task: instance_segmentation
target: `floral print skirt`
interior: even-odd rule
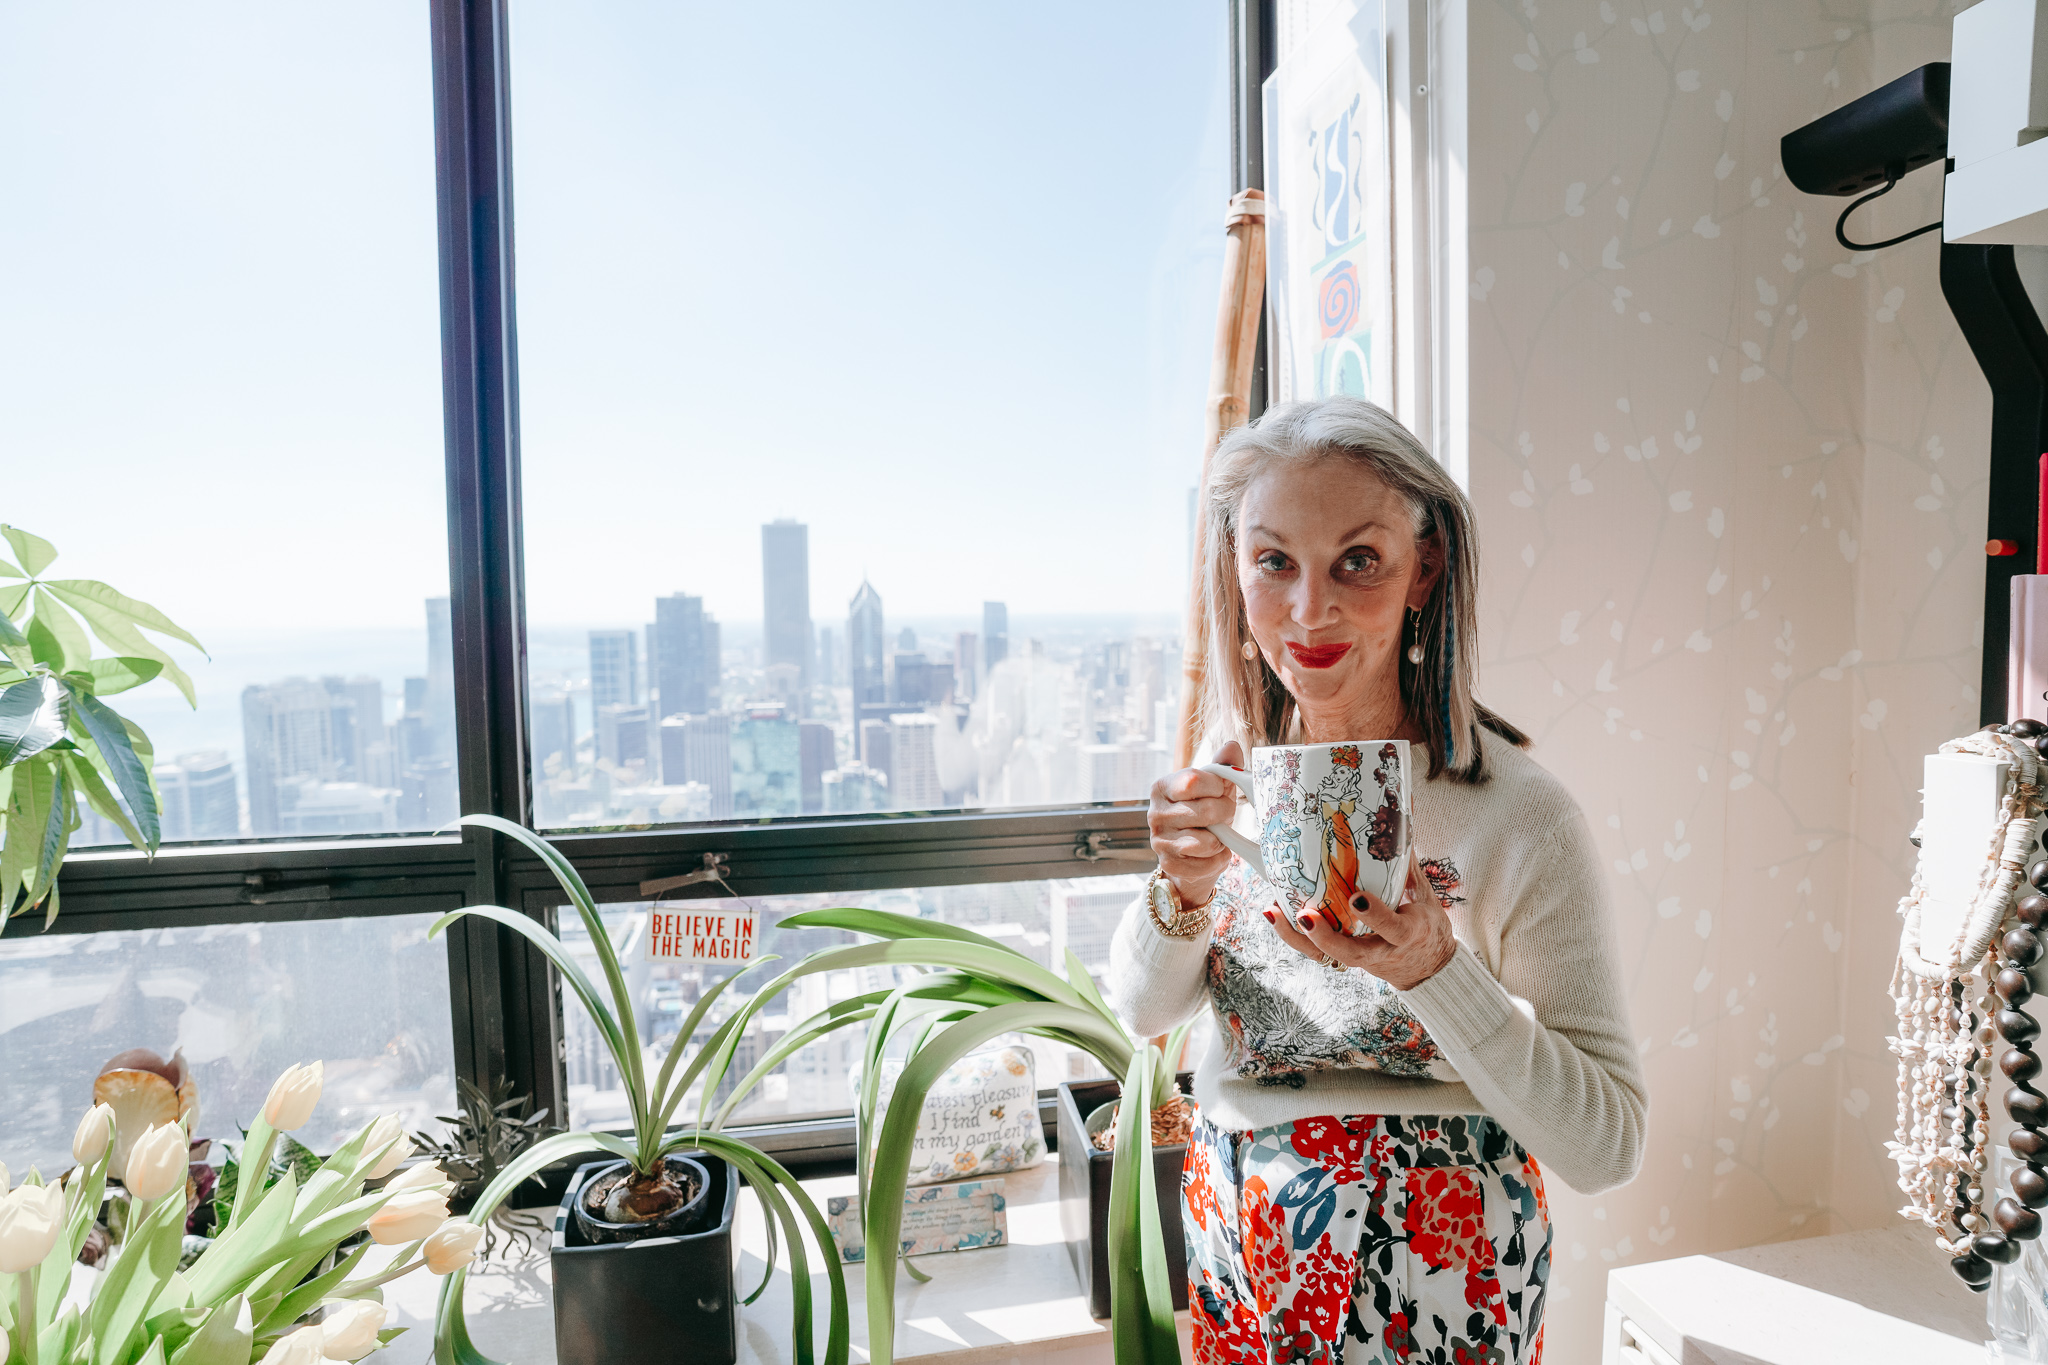
[[[1535,1161],[1491,1117],[1330,1116],[1248,1131],[1223,1130],[1200,1118],[1189,1141],[1183,1175],[1183,1207],[1195,1365],[1533,1365],[1541,1359],[1544,1300],[1550,1269],[1551,1231],[1540,1172]]]

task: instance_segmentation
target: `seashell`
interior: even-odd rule
[[[108,1060],[93,1085],[93,1101],[110,1105],[115,1111],[114,1156],[109,1170],[124,1171],[131,1146],[153,1126],[185,1120],[197,1121],[197,1087],[180,1049],[167,1061],[148,1049],[130,1049]]]

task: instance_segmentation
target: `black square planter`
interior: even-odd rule
[[[703,1163],[713,1182],[711,1198],[722,1211],[716,1226],[699,1234],[595,1245],[584,1242],[571,1211],[586,1182],[616,1158],[584,1165],[574,1173],[558,1210],[551,1245],[556,1353],[560,1365],[654,1365],[686,1360],[695,1365],[731,1365],[737,1358],[734,1270],[735,1216],[740,1183],[724,1160],[695,1150],[683,1154]]]
[[[1062,1232],[1093,1318],[1106,1319],[1112,1314],[1106,1231],[1113,1153],[1095,1149],[1084,1129],[1086,1118],[1096,1107],[1120,1098],[1120,1082],[1111,1079],[1062,1083],[1058,1088],[1058,1150],[1060,1166],[1060,1211]],[[1158,1204],[1175,1312],[1187,1308],[1186,1250],[1181,1207],[1182,1170],[1187,1148],[1183,1145],[1155,1147],[1153,1155]],[[1192,1072],[1181,1072],[1177,1079],[1184,1094],[1192,1087]]]

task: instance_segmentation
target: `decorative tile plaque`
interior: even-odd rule
[[[902,1254],[909,1256],[1003,1245],[1008,1240],[1004,1181],[999,1178],[948,1185],[930,1185],[906,1191],[901,1230]],[[853,1196],[831,1196],[827,1202],[829,1226],[844,1262],[859,1262],[865,1260],[865,1243],[858,1200]]]

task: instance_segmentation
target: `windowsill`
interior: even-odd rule
[[[954,1365],[1072,1351],[1060,1365],[1111,1359],[1109,1324],[1090,1318],[1059,1226],[1058,1161],[1055,1155],[1031,1170],[1006,1175],[1009,1245],[918,1258],[917,1265],[933,1278],[923,1285],[898,1272],[896,1359],[930,1365]],[[544,1363],[555,1361],[548,1260],[544,1241],[531,1256],[515,1263],[496,1259],[471,1273],[467,1294],[471,1335],[481,1352],[501,1360]],[[778,1252],[777,1272],[760,1300],[739,1310],[739,1365],[789,1365],[790,1286],[786,1248]],[[439,1281],[418,1273],[389,1286],[391,1324],[413,1330],[391,1349],[391,1359],[417,1359],[421,1337],[430,1334]],[[742,1192],[739,1211],[741,1254],[736,1277],[742,1296],[759,1283],[767,1247],[758,1205],[749,1192]],[[844,1266],[855,1359],[866,1359],[867,1327],[864,1266]],[[830,1176],[801,1182],[821,1210],[828,1196],[854,1194],[853,1176]],[[817,1268],[811,1277],[821,1353],[829,1292],[825,1272]],[[1187,1316],[1176,1315],[1186,1350]],[[535,1211],[552,1226],[553,1208]]]

